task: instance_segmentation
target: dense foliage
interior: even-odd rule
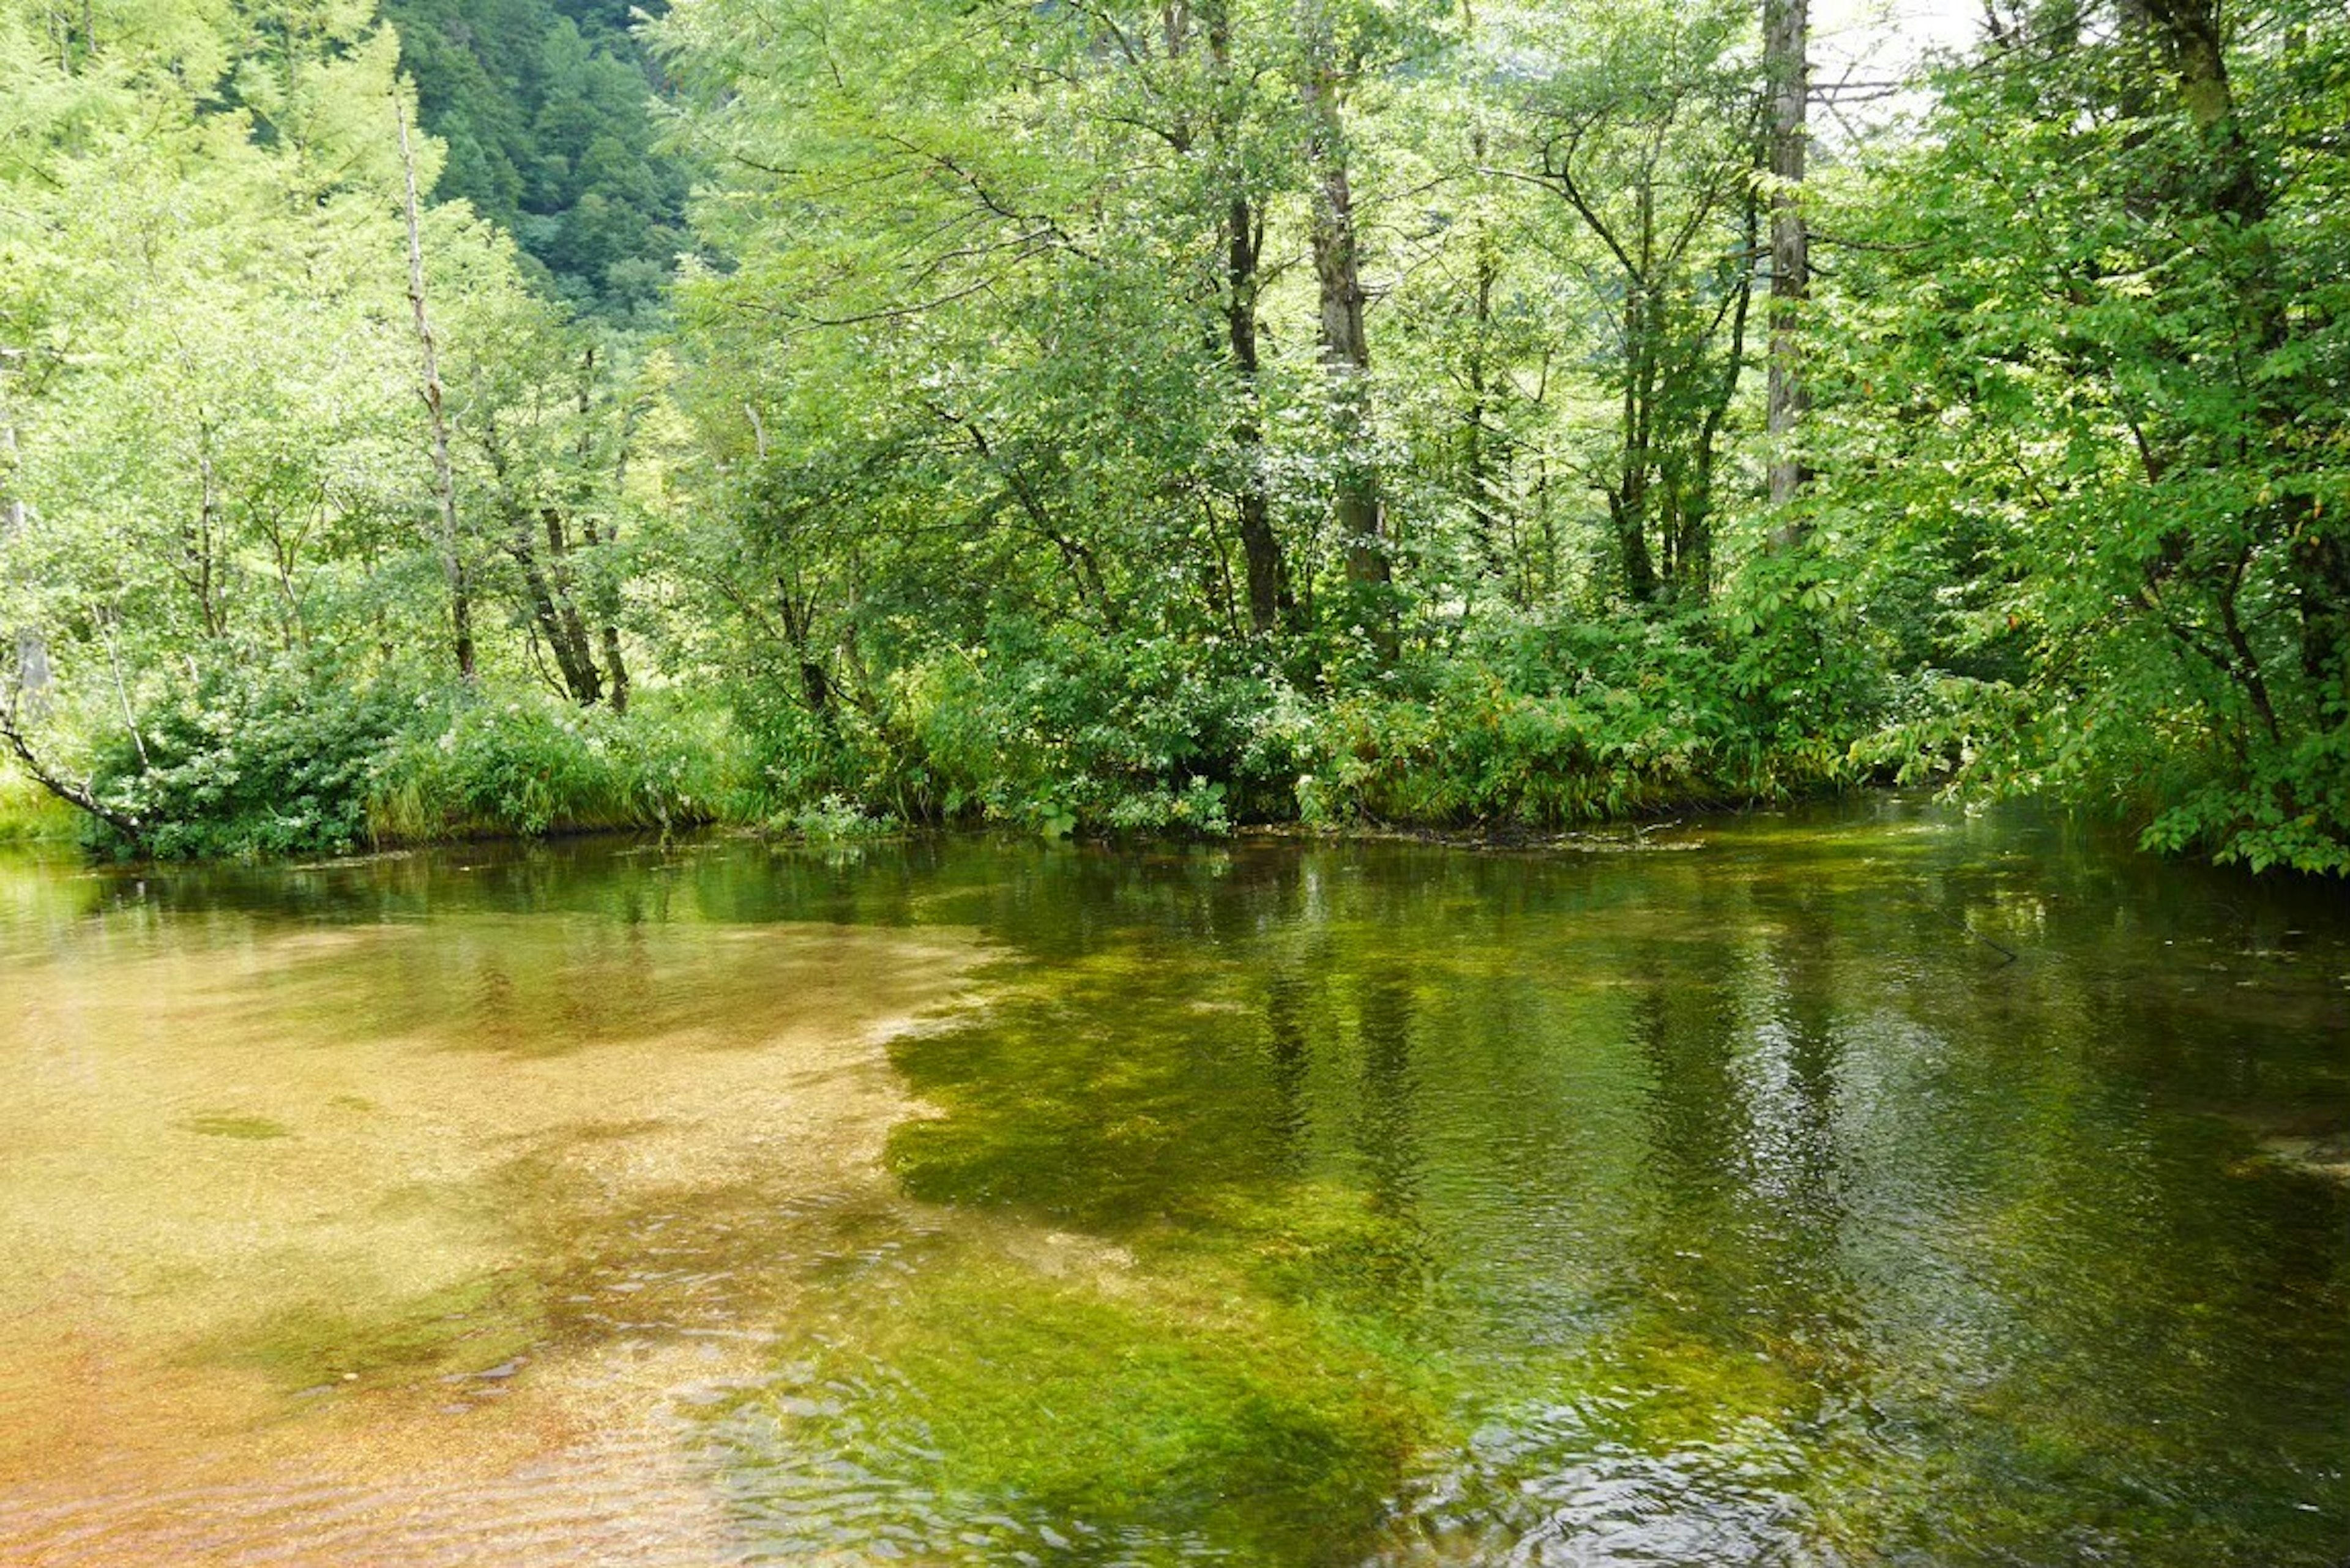
[[[630,9],[595,0],[386,0],[384,15],[400,33],[401,67],[415,80],[422,119],[444,141],[447,161],[437,192],[444,199],[461,199],[509,232],[561,296],[589,312],[622,316],[657,309],[679,253],[689,248],[684,211],[690,181],[685,161],[660,146],[652,74],[630,27]]]
[[[1552,826],[1896,778],[2056,794],[2123,815],[2156,846],[2317,871],[2350,871],[2349,21],[2319,0],[1999,3],[1970,48],[1918,67],[1891,114],[1805,86],[1793,0],[1458,7],[1420,0],[1206,0],[1169,6],[854,0],[686,0],[659,17],[533,0],[52,7],[0,0],[1,747],[121,847],[161,854],[317,850],[405,836],[733,819],[845,832],[879,819],[1219,832],[1259,819]]]

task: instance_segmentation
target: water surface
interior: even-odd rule
[[[1144,850],[939,841],[816,852],[727,842],[478,849],[311,867],[130,873],[0,860],[0,1563],[1649,1564],[2073,1563],[2334,1565],[2350,1542],[2350,913],[2339,888],[2272,888],[2127,857],[2045,823],[1880,801],[1653,833],[1640,852],[1261,844]]]

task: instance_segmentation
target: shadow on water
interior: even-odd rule
[[[370,1342],[365,1386],[448,1371],[433,1324],[490,1324],[459,1370],[528,1399],[611,1359],[732,1345],[720,1369],[629,1384],[677,1417],[665,1474],[709,1511],[678,1562],[1364,1564],[2129,1563],[2332,1568],[2350,1531],[2350,1187],[2311,1166],[2350,1130],[2350,923],[2335,888],[2273,888],[2131,857],[2061,823],[1883,801],[1701,826],[1659,853],[1575,854],[1262,843],[1141,851],[930,839],[825,854],[723,841],[483,849],[294,869],[98,874],[0,867],[0,992],[86,1029],[72,1049],[103,1066],[126,976],[172,977],[164,1023],[239,1042],[235,1081],[148,1038],[131,1056],[184,1100],[160,1127],[235,1178],[317,1156],[335,1094],[375,1106],[380,1205],[348,1222],[366,1257],[432,1218],[451,1266],[371,1315],[362,1276],[351,1312],[266,1318],[185,1307],[204,1354],[243,1365],[284,1340],[302,1379],[333,1378]],[[468,1113],[475,1158],[420,1181],[388,1118],[433,1125],[397,1085],[408,1075]],[[889,1023],[886,1083],[832,1044],[851,1022]],[[364,1085],[328,1084],[317,1064],[380,1058]],[[30,1033],[26,1069],[80,1084]]]

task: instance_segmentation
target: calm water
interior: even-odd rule
[[[2119,856],[2047,824],[1887,802],[1668,830],[1640,854],[1262,844],[1136,852],[955,841],[803,852],[724,842],[472,850],[328,867],[130,874],[0,859],[0,1563],[140,1563],[1967,1564],[2337,1565],[2350,1555],[2350,900],[2341,887],[2276,889]]]

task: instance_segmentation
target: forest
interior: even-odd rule
[[[1959,43],[1873,77],[1825,69],[1807,0],[678,0],[659,14],[575,0],[0,0],[0,836],[71,823],[95,851],[133,857],[311,855],[467,836],[736,823],[823,837],[983,822],[1045,834],[1223,834],[1254,823],[1532,832],[1887,784],[2043,798],[2123,824],[2146,849],[2326,876],[2350,874],[2350,22],[2339,0],[1989,0]]]

